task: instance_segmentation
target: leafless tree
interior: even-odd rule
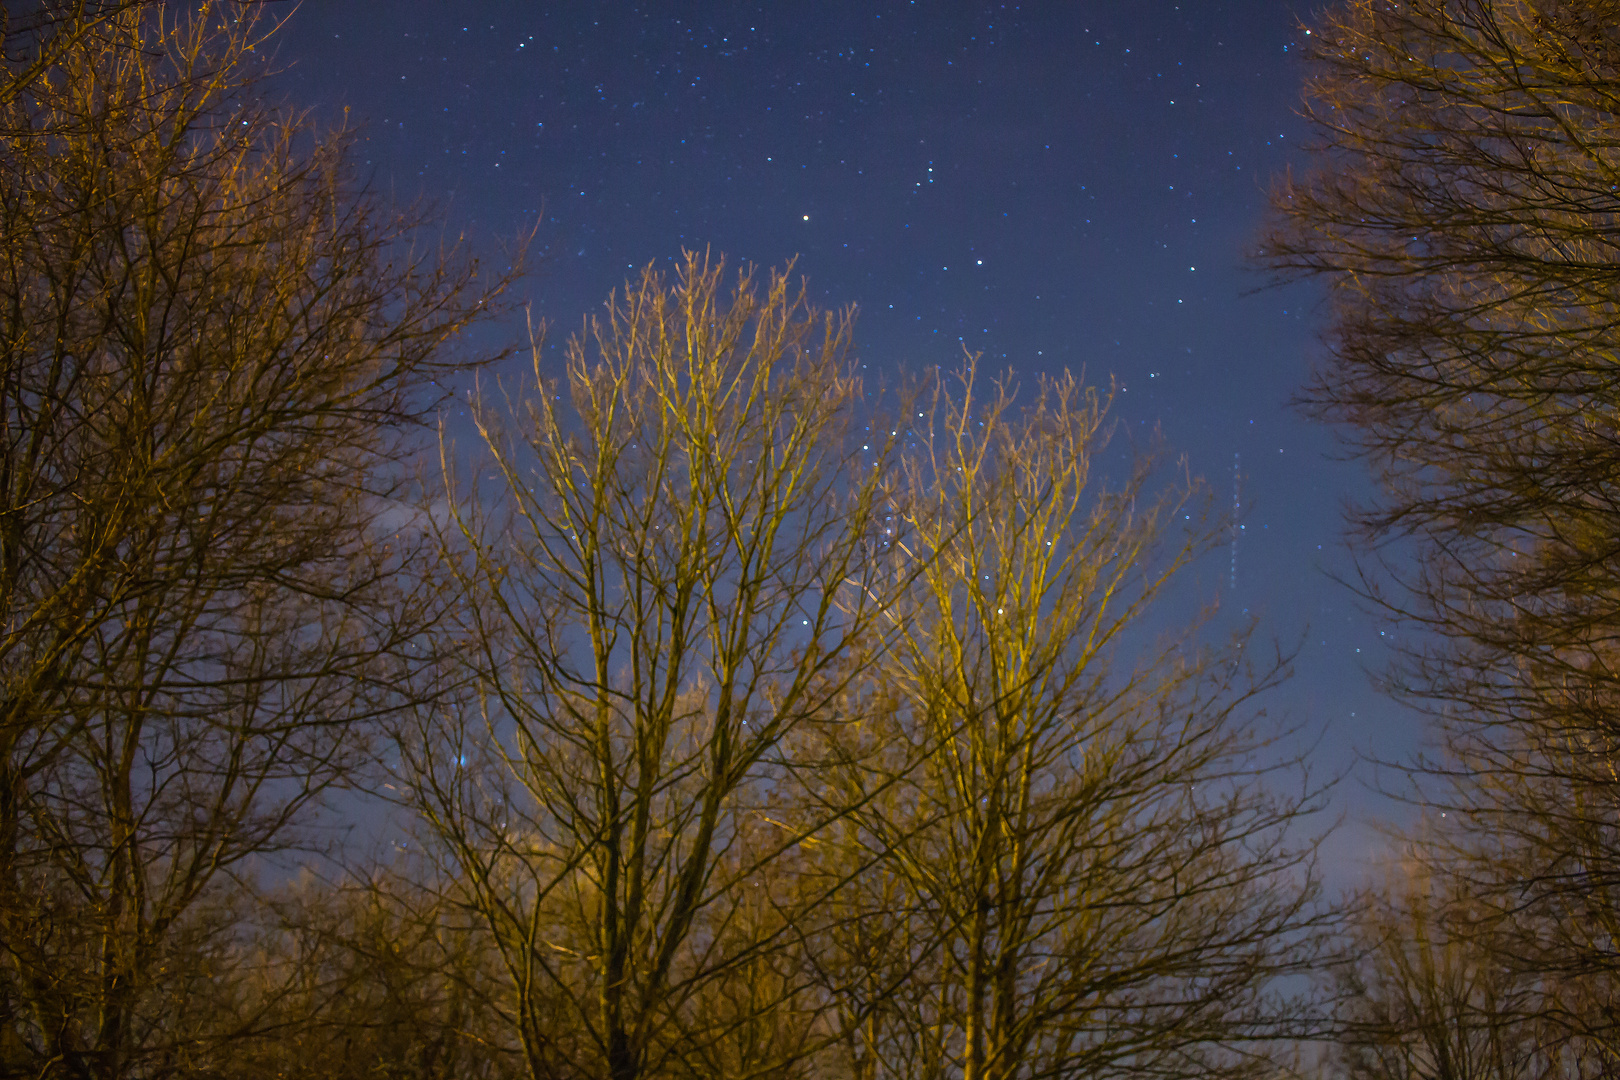
[[[1354,0],[1336,5],[1308,27],[1307,115],[1320,137],[1314,164],[1275,189],[1275,223],[1262,257],[1284,273],[1318,276],[1328,286],[1327,360],[1304,397],[1311,410],[1338,423],[1384,481],[1384,495],[1356,518],[1370,552],[1366,590],[1410,631],[1405,658],[1390,675],[1391,690],[1435,716],[1442,754],[1417,763],[1422,797],[1459,826],[1430,852],[1497,913],[1501,964],[1565,988],[1557,1014],[1573,1034],[1620,1061],[1620,1019],[1610,1003],[1620,960],[1620,782],[1615,771],[1620,699],[1620,525],[1616,293],[1620,283],[1620,96],[1620,6],[1606,0]]]
[[[232,880],[251,859],[308,840],[296,827],[362,763],[367,731],[395,707],[425,610],[397,572],[412,555],[388,517],[412,427],[433,410],[449,339],[488,305],[472,287],[474,269],[410,250],[406,225],[359,195],[344,166],[343,139],[325,137],[241,93],[259,35],[240,7],[112,12],[5,99],[0,164],[0,1019],[5,1067],[36,1076],[178,1075],[219,1067],[219,1041],[251,1032],[197,1019],[217,972],[186,958],[230,955]]]
[[[59,66],[70,52],[84,47],[88,37],[104,33],[103,42],[116,41],[118,36],[113,26],[119,16],[140,7],[153,5],[157,0],[5,0],[0,6],[0,101],[11,102],[20,94],[28,92],[36,82]],[[20,135],[28,131],[24,127],[10,134]]]
[[[410,883],[420,875],[394,862],[333,884],[307,872],[246,919],[235,936],[238,948],[259,953],[257,963],[230,962],[226,1005],[231,1016],[248,1017],[266,1036],[236,1046],[228,1073],[234,1077],[292,1080],[494,1080],[521,1075],[521,1056],[499,1017],[500,974],[486,936],[444,888],[417,888]]]
[[[1105,397],[1067,377],[1044,382],[1028,407],[1017,407],[1010,384],[980,379],[970,361],[953,387],[940,384],[904,458],[908,486],[896,564],[917,569],[887,612],[894,636],[873,669],[891,706],[869,724],[888,754],[856,753],[839,776],[853,810],[825,841],[871,852],[877,864],[853,902],[869,912],[834,926],[828,938],[857,976],[841,989],[851,1071],[865,1076],[969,1078],[1242,1075],[1255,1069],[1258,1045],[1296,1032],[1278,980],[1298,970],[1324,923],[1312,903],[1311,838],[1296,833],[1318,793],[1269,787],[1292,763],[1264,757],[1268,734],[1253,699],[1284,673],[1280,660],[1249,667],[1240,637],[1226,653],[1202,653],[1188,630],[1154,641],[1154,611],[1213,534],[1195,483],[1183,478],[1155,492],[1151,455],[1111,481],[1102,462],[1111,429]],[[887,789],[884,797],[857,802],[855,793]]]
[[[1419,852],[1394,867],[1389,883],[1363,897],[1357,908],[1344,961],[1332,969],[1339,1012],[1334,1039],[1333,1074],[1357,1080],[1526,1080],[1587,1075],[1582,1062],[1566,1059],[1557,1039],[1550,1039],[1540,991],[1545,984],[1505,968],[1481,939],[1481,927],[1470,897],[1451,895],[1452,880],[1435,875]]]
[[[769,953],[792,938],[791,893],[771,870],[841,807],[831,806],[789,830],[778,824],[816,776],[793,757],[797,732],[821,720],[859,672],[852,646],[880,628],[886,579],[868,553],[885,544],[888,458],[898,430],[863,419],[863,391],[849,356],[850,315],[820,315],[781,272],[762,280],[746,270],[728,292],[721,261],[689,254],[670,285],[650,268],[570,343],[562,385],[546,380],[537,351],[533,385],[515,398],[485,396],[474,404],[488,459],[478,482],[459,481],[447,456],[452,495],[440,513],[445,559],[459,577],[465,626],[458,650],[475,698],[431,713],[410,747],[406,778],[496,943],[511,978],[513,1022],[534,1077],[712,1074],[763,1076],[803,1054],[794,981]]]

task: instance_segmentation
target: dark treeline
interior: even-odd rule
[[[1110,393],[1060,376],[1027,386],[963,365],[883,392],[856,377],[850,314],[815,311],[791,279],[696,255],[631,280],[568,346],[563,366],[478,382],[469,448],[437,429],[446,389],[503,356],[473,355],[462,332],[498,317],[512,276],[422,238],[423,220],[380,203],[349,171],[345,138],[265,103],[254,87],[271,24],[254,4],[62,3],[5,5],[0,156],[0,1075],[24,1077],[946,1078],[1348,1076],[1398,1080],[1610,1075],[1616,1070],[1614,770],[1608,705],[1616,404],[1609,327],[1620,4],[1345,3],[1314,26],[1310,112],[1323,136],[1322,168],[1280,184],[1262,259],[1329,282],[1329,359],[1304,399],[1355,437],[1388,483],[1362,517],[1369,599],[1430,630],[1391,679],[1394,691],[1433,709],[1439,753],[1402,767],[1431,816],[1399,845],[1386,885],[1335,909],[1317,895],[1311,820],[1325,796],[1260,705],[1288,667],[1247,630],[1218,641],[1211,613],[1164,634],[1190,566],[1224,534],[1203,487],[1152,447],[1107,470]],[[357,806],[405,842],[374,844],[332,827]],[[1389,536],[1417,561],[1377,564]]]
[[[1620,426],[1620,4],[1607,0],[1352,0],[1310,22],[1306,114],[1320,138],[1310,169],[1277,185],[1263,257],[1284,273],[1313,276],[1327,284],[1326,361],[1301,396],[1305,407],[1338,425],[1383,481],[1381,497],[1356,515],[1367,599],[1405,628],[1403,653],[1386,680],[1391,693],[1432,716],[1433,752],[1394,771],[1422,812],[1383,888],[1361,904],[1352,959],[1342,969],[1338,1064],[1345,1076],[1461,1079],[1607,1076],[1620,1074],[1620,666]]]

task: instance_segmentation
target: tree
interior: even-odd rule
[[[860,671],[853,647],[875,629],[886,601],[869,549],[883,542],[889,428],[857,425],[863,390],[848,357],[850,317],[816,313],[780,272],[762,283],[746,270],[728,294],[722,261],[689,253],[672,285],[650,268],[570,343],[562,386],[545,380],[537,349],[533,385],[519,397],[475,401],[489,481],[460,486],[448,458],[441,554],[459,582],[462,622],[445,655],[459,658],[470,698],[430,710],[406,746],[405,782],[466,888],[466,903],[482,917],[510,975],[511,1016],[533,1077],[596,1075],[620,1079],[703,1071],[721,1061],[738,1078],[784,1067],[805,1051],[787,1030],[765,1037],[795,1004],[794,986],[768,960],[792,936],[771,871],[818,822],[783,833],[777,808],[814,781],[792,757],[796,733],[820,719]]]
[[[298,826],[364,764],[368,731],[398,705],[425,610],[397,572],[413,555],[389,526],[404,453],[439,394],[432,380],[455,368],[445,344],[488,306],[471,267],[407,250],[408,227],[361,196],[345,168],[343,142],[282,116],[245,93],[260,35],[238,7],[206,4],[191,12],[124,10],[71,40],[0,111],[0,575],[0,1050],[7,1068],[38,1076],[112,1077],[215,1068],[222,1043],[254,1031],[208,1012],[237,921],[226,898],[256,858],[309,841]]]
[[[243,923],[242,946],[262,952],[263,962],[233,968],[230,1009],[270,1035],[234,1048],[228,1072],[234,1077],[292,1080],[491,1080],[522,1074],[516,1046],[501,1026],[494,950],[446,890],[409,888],[411,872],[395,863],[335,885],[306,872]]]
[[[1561,1060],[1556,1039],[1549,1040],[1539,982],[1505,969],[1481,940],[1471,898],[1446,894],[1453,882],[1433,876],[1421,858],[1405,859],[1388,885],[1363,897],[1352,921],[1347,953],[1333,970],[1334,994],[1340,1008],[1333,1039],[1338,1075],[1358,1080],[1524,1080],[1553,1075],[1586,1076],[1577,1061]]]
[[[8,104],[61,64],[69,52],[84,45],[86,38],[101,33],[121,14],[153,4],[156,0],[37,0],[30,3],[7,3],[0,6],[0,99]]]
[[[1330,298],[1326,361],[1303,398],[1313,412],[1338,423],[1383,480],[1383,496],[1355,518],[1368,550],[1389,552],[1366,569],[1367,592],[1413,632],[1389,683],[1399,697],[1433,714],[1444,753],[1416,763],[1422,798],[1460,824],[1456,833],[1427,849],[1493,906],[1500,928],[1498,962],[1566,987],[1561,1016],[1572,1035],[1595,1041],[1620,1061],[1620,1019],[1608,1004],[1620,962],[1620,872],[1616,630],[1620,628],[1620,503],[1615,502],[1620,404],[1614,300],[1620,275],[1615,243],[1620,194],[1620,147],[1613,138],[1620,101],[1620,7],[1606,0],[1355,0],[1337,5],[1309,29],[1306,115],[1320,136],[1316,165],[1275,189],[1275,223],[1261,256],[1284,273],[1321,278]]]
[[[1007,381],[984,384],[969,361],[956,389],[940,384],[904,455],[905,495],[896,561],[908,583],[886,611],[893,638],[872,669],[890,706],[871,720],[888,754],[854,753],[841,778],[851,812],[825,840],[872,853],[867,917],[848,919],[829,936],[856,976],[834,993],[845,1005],[852,1071],[870,1077],[961,1076],[968,1080],[1086,1076],[1211,1076],[1253,1069],[1255,1044],[1295,1032],[1278,981],[1301,967],[1323,922],[1312,902],[1311,842],[1291,834],[1316,805],[1310,790],[1282,796],[1263,782],[1288,766],[1263,761],[1264,727],[1244,710],[1284,672],[1281,660],[1251,670],[1240,638],[1227,653],[1202,654],[1187,631],[1154,644],[1146,629],[1174,581],[1210,542],[1196,484],[1184,479],[1155,494],[1151,455],[1111,482],[1101,461],[1111,430],[1105,398],[1068,377],[1042,382],[1033,402],[1020,408]],[[888,789],[883,797],[857,802],[857,793]]]

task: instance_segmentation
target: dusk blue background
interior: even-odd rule
[[[818,303],[858,306],[857,351],[873,374],[959,361],[964,346],[1026,379],[1067,368],[1121,386],[1116,414],[1144,435],[1154,425],[1230,507],[1237,454],[1244,514],[1233,590],[1227,550],[1200,566],[1199,590],[1221,598],[1224,614],[1259,613],[1263,636],[1304,643],[1291,684],[1268,704],[1323,735],[1313,757],[1322,774],[1352,767],[1356,749],[1398,758],[1419,746],[1422,726],[1369,687],[1391,628],[1364,612],[1328,572],[1343,573],[1341,505],[1371,493],[1362,465],[1336,460],[1334,434],[1287,407],[1318,353],[1319,292],[1312,286],[1273,287],[1243,260],[1263,220],[1266,187],[1280,170],[1304,163],[1297,42],[1304,7],[1270,0],[1225,3],[1077,2],[1010,4],[904,2],[560,4],[487,0],[304,0],[275,39],[272,92],[330,122],[360,127],[359,157],[374,188],[397,199],[436,202],[451,234],[498,263],[501,242],[537,227],[524,297],[559,342],[636,269],[695,245],[768,266],[796,257]],[[1353,882],[1381,844],[1367,823],[1399,814],[1366,791],[1360,766],[1334,802],[1350,819],[1326,848],[1331,880]]]

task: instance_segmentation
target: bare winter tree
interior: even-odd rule
[[[1225,654],[1201,654],[1187,631],[1157,642],[1149,629],[1172,583],[1210,539],[1196,484],[1184,480],[1156,493],[1150,458],[1111,483],[1102,464],[1111,426],[1104,397],[1067,377],[1042,384],[1034,402],[1018,408],[1009,384],[978,379],[970,362],[954,387],[940,386],[905,458],[908,485],[898,563],[918,570],[887,613],[894,639],[874,668],[890,706],[854,737],[876,730],[888,753],[856,753],[840,776],[854,809],[823,841],[881,857],[851,902],[867,909],[829,927],[828,942],[855,976],[834,990],[843,1007],[850,1072],[864,1076],[969,1078],[1242,1075],[1256,1067],[1258,1045],[1293,1032],[1277,980],[1299,969],[1321,924],[1312,903],[1311,841],[1294,834],[1315,796],[1267,789],[1288,765],[1264,757],[1267,733],[1252,700],[1282,674],[1281,661],[1251,670],[1239,641]],[[885,795],[857,804],[855,793],[881,790]]]
[[[1546,1020],[1542,980],[1523,978],[1502,965],[1481,937],[1481,928],[1471,897],[1449,894],[1453,881],[1435,877],[1422,857],[1404,859],[1381,889],[1370,892],[1357,907],[1344,960],[1332,969],[1339,1012],[1334,1041],[1333,1074],[1357,1080],[1535,1080],[1540,1077],[1602,1075],[1592,1064],[1566,1057]]]
[[[296,826],[359,765],[370,726],[397,705],[396,687],[412,666],[417,602],[397,584],[409,548],[391,538],[386,511],[412,425],[433,409],[447,341],[482,309],[472,272],[408,250],[400,222],[355,195],[342,146],[241,93],[259,37],[241,7],[116,12],[68,43],[5,102],[0,165],[0,1019],[4,1070],[34,1076],[185,1075],[222,1067],[222,1042],[254,1030],[220,1006],[236,919],[225,893],[248,860],[302,841]]]
[[[521,1057],[495,1002],[501,982],[497,953],[451,892],[407,886],[413,873],[391,864],[334,884],[307,872],[255,911],[246,912],[235,939],[262,957],[256,964],[232,964],[224,1002],[236,1015],[247,1016],[270,1037],[244,1041],[233,1050],[228,1074],[234,1077],[294,1080],[494,1080],[522,1075]]]
[[[1329,287],[1328,357],[1305,400],[1321,416],[1339,422],[1384,479],[1384,497],[1356,519],[1367,542],[1399,554],[1369,576],[1370,593],[1414,630],[1411,648],[1390,681],[1395,693],[1434,714],[1445,753],[1418,765],[1424,797],[1460,823],[1457,835],[1427,849],[1497,912],[1498,962],[1564,988],[1557,1014],[1572,1032],[1620,1064],[1620,1018],[1612,1004],[1620,959],[1620,782],[1613,766],[1620,743],[1620,507],[1614,478],[1620,474],[1620,333],[1614,301],[1620,286],[1620,6],[1606,0],[1357,0],[1336,5],[1310,27],[1306,113],[1320,137],[1316,165],[1275,189],[1275,224],[1262,255],[1282,272],[1319,276]]]
[[[100,34],[104,45],[117,40],[118,36],[113,26],[118,16],[143,6],[152,6],[158,0],[6,0],[0,7],[0,100],[9,103],[61,64],[69,52],[84,47],[87,39]],[[19,128],[9,134],[24,135],[29,129]]]
[[[475,411],[489,456],[483,483],[452,484],[443,553],[460,578],[465,624],[459,649],[475,698],[431,715],[410,749],[408,782],[500,951],[510,977],[510,1016],[534,1076],[763,1075],[805,1054],[804,1023],[788,1019],[800,1001],[791,967],[769,959],[792,935],[791,894],[773,873],[819,821],[784,830],[782,810],[812,779],[793,758],[796,733],[823,717],[860,671],[852,646],[879,627],[885,599],[870,551],[883,543],[891,430],[861,420],[862,388],[848,356],[850,317],[817,314],[781,272],[761,281],[746,271],[728,291],[721,262],[689,254],[672,284],[650,269],[570,344],[563,384],[546,381],[537,350],[533,386],[518,399],[483,398]]]

